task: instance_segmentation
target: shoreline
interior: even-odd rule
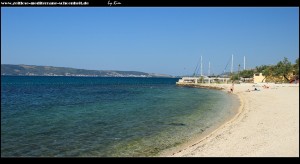
[[[239,101],[239,105],[235,107],[234,105],[236,114],[235,112],[233,115],[225,117],[223,122],[219,123],[218,123],[207,129],[202,133],[195,136],[188,141],[180,144],[180,145],[161,151],[158,155],[158,157],[171,157],[189,148],[197,145],[202,143],[220,129],[224,126],[238,117],[243,110],[243,102],[240,96],[236,94],[233,93],[233,94],[229,96],[236,96],[237,100]],[[196,88],[208,89],[219,90],[223,92],[227,92],[232,84],[215,84],[211,85],[205,84],[177,84],[178,86]]]
[[[158,155],[161,157],[207,157],[230,156],[238,157],[245,156],[295,156],[299,157],[299,84],[267,84],[270,88],[266,89],[261,87],[266,84],[235,84],[233,94],[237,96],[240,101],[240,106],[237,113],[231,118],[220,125],[214,130],[209,132],[208,134],[201,134],[193,139],[174,148],[163,151]],[[221,84],[201,85],[193,84],[188,87],[195,87],[221,90],[227,92],[231,86],[231,84]],[[287,124],[287,127],[283,126],[282,125],[280,130],[272,125],[278,121],[272,117],[280,117],[281,115],[283,121],[277,124]],[[287,113],[288,117],[284,116],[285,112],[281,109],[286,106],[288,101],[292,101],[291,110]],[[289,135],[290,141],[286,141],[278,142],[278,140],[282,140],[282,135]],[[270,102],[269,104],[263,103],[259,100],[263,99]],[[279,102],[271,102],[278,99],[285,99]],[[252,90],[255,88],[259,88],[260,92]],[[251,89],[251,91],[246,93],[246,89]],[[277,111],[275,112],[270,107],[272,106]],[[278,116],[278,112],[284,113]],[[273,142],[277,142],[277,144],[272,144]],[[281,96],[281,91],[284,92]],[[285,134],[281,135],[280,132]]]

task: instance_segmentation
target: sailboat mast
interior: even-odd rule
[[[231,73],[233,73],[233,55],[232,53],[232,57],[231,68]]]
[[[201,58],[201,76],[203,76],[202,71],[202,55]]]
[[[209,60],[208,67],[209,65],[208,72],[208,76],[210,76],[210,62]]]
[[[245,55],[244,57],[244,71],[245,69]]]

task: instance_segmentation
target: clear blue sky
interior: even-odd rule
[[[238,70],[238,63],[243,69],[243,57],[246,56],[246,68],[251,68],[264,64],[275,64],[286,56],[293,64],[299,56],[299,7],[286,8],[280,7],[273,8],[257,7],[240,8],[234,7],[173,7],[122,7],[118,8],[102,7],[87,7],[73,8],[64,7],[58,8],[36,7],[32,8],[2,7],[1,12],[1,64],[22,64],[56,66],[101,70],[141,71],[151,73],[160,73],[174,75],[180,75],[193,74],[200,56],[203,56],[203,73],[207,74],[209,60],[211,64],[211,73],[217,74],[222,73],[232,54],[234,55],[234,70]],[[230,63],[226,69],[230,72]]]

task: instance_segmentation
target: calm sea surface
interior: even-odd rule
[[[233,107],[238,100],[227,93],[215,90],[179,87],[175,85],[177,78],[120,78],[88,77],[49,77],[1,76],[1,156],[27,156],[31,157],[48,156],[59,156],[68,157],[72,156],[107,157],[148,156],[154,156],[161,151],[175,146],[186,141],[196,135],[200,134],[210,127],[223,121],[227,117],[234,113]]]

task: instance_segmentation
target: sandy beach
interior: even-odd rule
[[[241,104],[238,114],[233,118],[208,135],[184,144],[176,148],[162,153],[161,156],[170,157],[299,157],[299,84],[267,84],[269,88],[264,88],[262,84],[235,84],[233,94],[235,94],[239,97]],[[222,86],[226,92],[230,90],[231,84],[226,84]],[[259,91],[253,91],[256,87]],[[250,92],[246,92],[249,88]]]

